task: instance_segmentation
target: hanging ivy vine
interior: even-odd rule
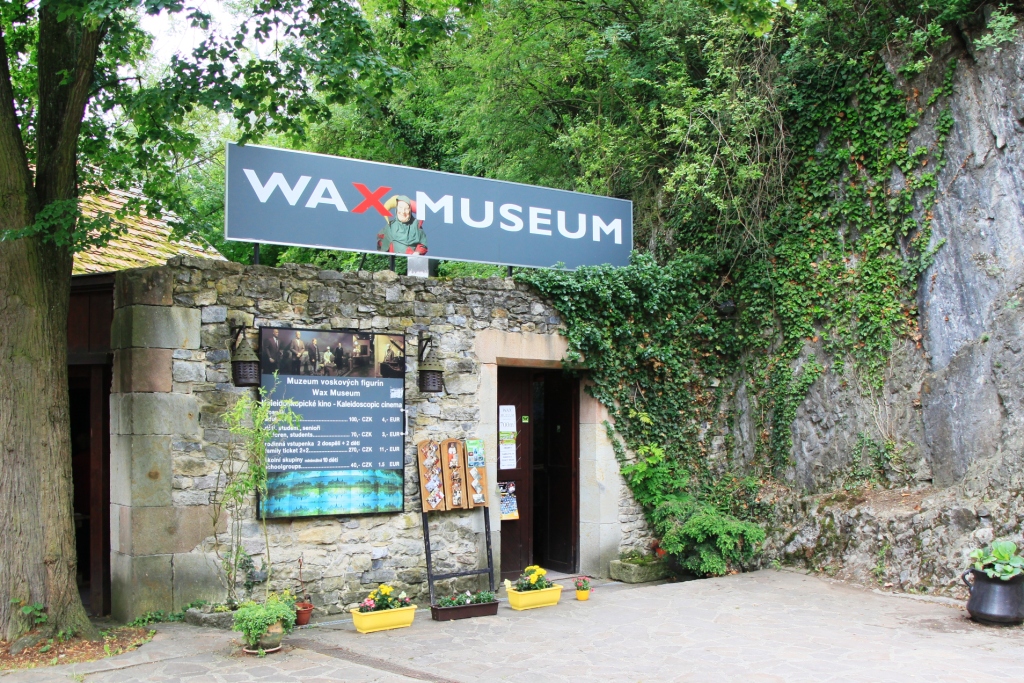
[[[931,223],[937,175],[943,164],[944,144],[953,122],[945,101],[950,93],[955,60],[929,94],[901,89],[878,48],[850,55],[818,42],[793,40],[779,57],[779,104],[785,124],[788,161],[777,198],[757,224],[756,235],[711,247],[712,239],[696,239],[666,260],[636,252],[629,267],[531,271],[517,275],[551,299],[562,315],[569,344],[568,367],[584,369],[593,383],[588,390],[608,408],[615,427],[609,426],[625,479],[665,551],[675,556],[683,567],[700,575],[721,575],[754,559],[771,512],[763,497],[765,487],[777,482],[792,458],[791,424],[810,386],[825,373],[856,372],[866,387],[880,387],[889,354],[899,339],[919,340],[915,295],[918,282],[940,245],[932,242]],[[902,25],[906,77],[924,71],[944,37],[934,26]],[[912,147],[912,139],[925,119],[933,131],[931,142]],[[753,416],[754,433],[742,434],[737,421],[743,411]],[[692,198],[679,186],[673,211]],[[807,351],[822,348],[823,357]]]

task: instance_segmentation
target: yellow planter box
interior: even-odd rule
[[[552,587],[546,589],[520,592],[513,589],[508,590],[509,603],[511,608],[517,610],[524,610],[547,606],[558,604],[562,590],[562,586],[557,584]]]
[[[354,624],[357,631],[361,633],[370,633],[385,630],[408,627],[413,623],[416,610],[415,604],[410,606],[393,609],[362,613],[356,608],[351,609]]]

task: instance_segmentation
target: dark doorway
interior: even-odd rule
[[[578,562],[578,426],[579,382],[559,370],[542,370],[525,368],[501,367],[498,374],[498,404],[516,406],[516,469],[497,471],[498,482],[515,482],[520,519],[502,521],[501,548],[501,577],[513,579],[528,565],[537,564],[553,571],[571,573],[576,571]]]
[[[74,509],[79,590],[87,612],[95,617],[110,613],[110,529],[109,518],[110,500],[109,487],[110,473],[109,406],[112,376],[112,359],[110,347],[110,330],[113,313],[113,275],[73,276],[68,323],[68,378]]]

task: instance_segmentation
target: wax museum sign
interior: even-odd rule
[[[632,203],[625,200],[455,174],[259,146],[227,144],[225,230],[226,239],[356,251],[428,255],[433,258],[536,267],[598,265],[627,265],[632,245]]]

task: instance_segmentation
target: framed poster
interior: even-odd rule
[[[290,398],[293,411],[301,417],[297,427],[283,427],[267,447],[268,494],[261,504],[261,515],[272,518],[402,512],[404,502],[404,438],[405,336],[364,332],[264,327],[260,329],[261,384],[274,406]]]

